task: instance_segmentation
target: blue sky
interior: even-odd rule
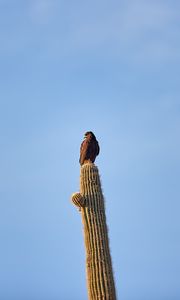
[[[0,180],[0,237],[1,241],[0,270],[0,299],[5,300],[57,300],[82,300],[87,299],[85,275],[85,255],[81,219],[79,214],[70,202],[70,195],[79,189],[79,148],[85,131],[90,130],[94,131],[100,144],[101,152],[96,161],[101,175],[103,189],[106,201],[106,210],[113,264],[118,295],[119,300],[178,300],[180,296],[180,262],[179,258],[180,246],[179,233],[180,229],[179,210],[180,189],[179,185],[180,169],[180,36],[179,1],[162,0],[150,1],[78,1],[32,0],[23,1],[0,0],[0,133],[1,137]]]

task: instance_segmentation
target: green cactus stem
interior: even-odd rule
[[[116,300],[116,294],[112,266],[109,244],[104,203],[104,200],[102,192],[98,169],[93,163],[88,163],[81,166],[80,183],[80,193],[73,194],[72,199],[73,203],[79,208],[81,208],[83,227],[84,225],[84,234],[86,254],[86,268],[87,278],[88,296],[89,300]]]

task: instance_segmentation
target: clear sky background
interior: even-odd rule
[[[180,42],[180,2],[169,0],[77,1],[37,0],[0,0],[0,201],[0,300],[87,300],[85,273],[85,253],[81,220],[80,214],[70,202],[70,195],[79,189],[79,148],[85,131],[92,130],[96,135],[102,151],[96,161],[101,175],[103,189],[106,200],[106,210],[114,272],[119,300],[180,300],[180,214],[180,183]]]

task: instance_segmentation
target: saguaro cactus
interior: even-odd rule
[[[98,170],[97,166],[92,163],[86,163],[81,167],[80,182],[80,193],[76,193],[72,195],[72,202],[80,209],[82,216],[82,220],[84,227],[84,234],[86,253],[86,263],[87,283],[89,300],[116,300],[116,295],[112,267],[109,245],[107,228],[106,221],[104,202]]]

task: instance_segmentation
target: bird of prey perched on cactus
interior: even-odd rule
[[[96,139],[95,135],[91,131],[87,131],[84,136],[84,140],[81,145],[80,150],[80,157],[79,162],[81,166],[85,163],[88,162],[92,162],[93,164],[95,160],[97,155],[99,154],[100,150],[98,142]]]

